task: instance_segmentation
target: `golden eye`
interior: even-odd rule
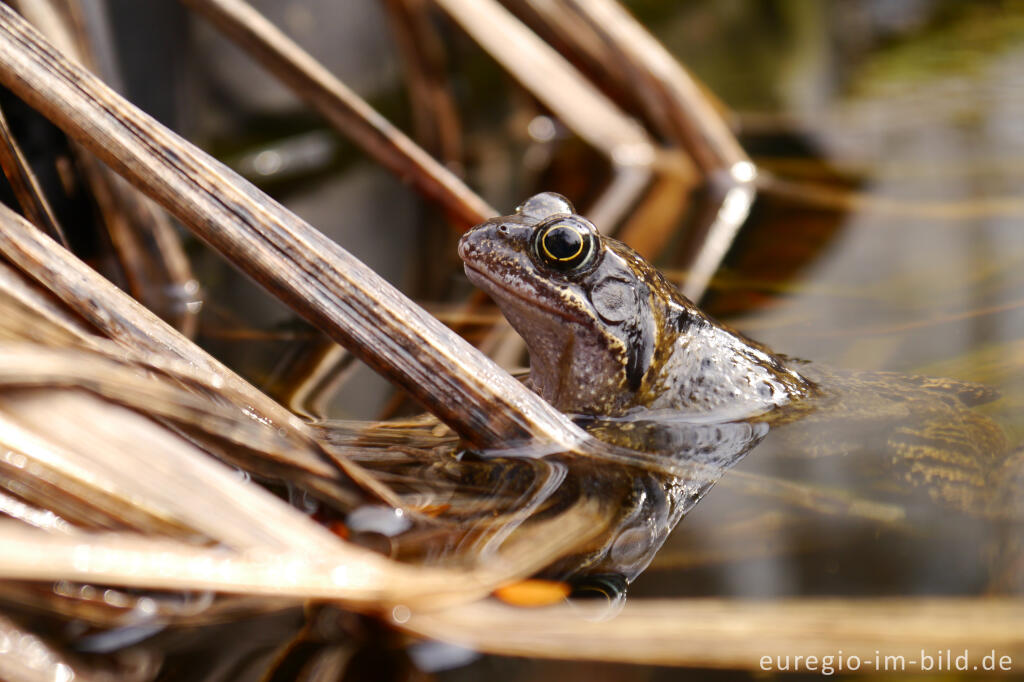
[[[572,272],[582,270],[593,260],[597,250],[597,240],[594,229],[587,223],[575,217],[557,219],[549,223],[538,226],[533,237],[534,252],[542,263],[561,272]]]
[[[570,261],[576,258],[584,251],[584,236],[575,226],[559,224],[547,229],[541,237],[540,244],[545,254],[548,258],[562,262]]]

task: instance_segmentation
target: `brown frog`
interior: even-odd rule
[[[531,364],[529,380],[535,390],[560,410],[573,414],[642,421],[647,428],[666,418],[694,421],[750,421],[785,428],[773,439],[782,457],[812,458],[831,454],[854,455],[850,464],[896,494],[907,487],[925,489],[933,501],[976,512],[991,506],[988,493],[1004,464],[1007,442],[999,426],[970,408],[995,398],[992,389],[953,380],[909,377],[897,374],[843,372],[788,359],[710,319],[630,247],[601,234],[560,195],[544,192],[522,203],[513,215],[491,219],[463,235],[458,248],[470,280],[491,295],[526,342]],[[591,432],[619,444],[634,445],[635,436],[606,421]]]
[[[600,234],[590,222],[575,213],[571,204],[562,196],[545,192],[529,199],[518,207],[514,215],[489,220],[465,234],[458,245],[469,279],[492,296],[528,346],[531,364],[530,381],[534,389],[561,411],[579,414],[620,415],[635,408],[664,409],[694,413],[733,414],[739,405],[746,416],[790,402],[812,390],[810,383],[764,347],[709,319],[644,259],[623,243]]]

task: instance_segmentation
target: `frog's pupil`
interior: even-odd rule
[[[583,250],[583,239],[578,230],[565,226],[557,226],[547,231],[543,238],[544,250],[553,258],[559,261],[569,261],[580,255]]]

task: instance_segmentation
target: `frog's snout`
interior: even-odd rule
[[[458,243],[458,253],[463,262],[479,258],[481,254],[498,250],[501,237],[508,235],[509,227],[503,222],[499,220],[484,222],[472,228],[461,237]]]
[[[477,252],[479,244],[479,232],[484,226],[484,224],[473,227],[461,236],[458,243],[457,248],[459,257],[464,261],[471,257]]]

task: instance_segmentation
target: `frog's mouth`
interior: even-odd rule
[[[464,270],[472,283],[487,292],[514,299],[514,304],[531,309],[539,309],[551,315],[577,324],[582,323],[581,319],[573,314],[568,310],[554,306],[540,298],[530,298],[521,292],[503,282],[486,271],[477,268],[464,261]]]

